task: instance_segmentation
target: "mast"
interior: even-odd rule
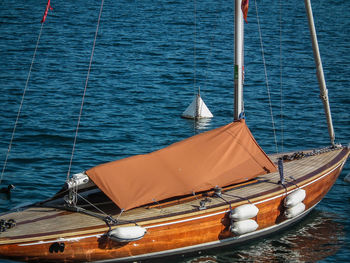
[[[234,119],[235,121],[240,119],[244,110],[243,99],[243,73],[244,51],[244,30],[243,15],[241,9],[241,0],[235,0],[235,18],[234,43],[235,47],[234,76]]]
[[[320,93],[320,97],[322,100],[327,120],[328,127],[328,131],[332,146],[334,146],[335,135],[334,132],[331,113],[329,104],[328,93],[326,86],[323,69],[322,63],[320,55],[319,49],[316,32],[314,22],[312,9],[310,0],[305,0],[305,7],[308,18],[309,27],[312,43],[314,57],[316,68],[317,80],[318,78]]]

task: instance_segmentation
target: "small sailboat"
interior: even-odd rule
[[[337,179],[349,155],[349,148],[335,144],[327,96],[319,58],[310,2],[305,0],[312,37],[321,90],[328,120],[331,145],[325,148],[267,155],[256,142],[244,119],[243,96],[243,10],[247,9],[247,1],[235,0],[235,106],[233,122],[213,130],[196,135],[149,154],[138,155],[96,166],[69,178],[61,190],[50,199],[1,214],[0,257],[14,260],[42,262],[119,262],[143,260],[223,246],[237,244],[258,238],[288,227],[305,217],[323,198]]]
[[[181,116],[184,118],[191,119],[196,119],[211,118],[214,116],[213,115],[204,102],[200,95],[200,90],[198,90],[198,92],[196,96],[194,98],[191,103],[182,114]]]

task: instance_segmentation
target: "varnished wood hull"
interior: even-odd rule
[[[322,199],[330,189],[338,177],[349,154],[349,150],[345,147],[333,154],[331,159],[314,169],[310,169],[302,175],[286,185],[286,189],[277,183],[275,178],[268,181],[260,177],[261,182],[269,186],[258,192],[247,193],[244,199],[239,198],[231,202],[232,208],[248,202],[248,200],[259,208],[259,214],[254,218],[260,227],[255,231],[240,235],[235,235],[230,232],[229,205],[213,199],[212,204],[207,205],[207,209],[199,210],[193,205],[196,200],[191,203],[192,209],[182,212],[169,213],[171,208],[158,207],[153,209],[160,210],[158,216],[141,218],[137,220],[137,224],[147,228],[147,234],[140,240],[127,243],[121,243],[113,241],[106,236],[108,229],[105,225],[101,224],[94,227],[82,227],[76,226],[77,231],[61,231],[46,226],[47,230],[40,234],[34,234],[10,236],[12,229],[8,229],[8,237],[5,232],[0,235],[0,257],[24,261],[65,262],[82,262],[91,261],[106,262],[131,261],[164,256],[231,244],[235,244],[266,235],[287,227],[307,215]],[[288,220],[284,214],[284,198],[298,187],[303,189],[307,192],[304,202],[306,208],[304,212]],[[56,213],[52,212],[52,215],[45,215],[37,216],[35,220],[38,224],[45,224],[45,218],[54,217]],[[243,191],[253,189],[251,185],[244,185],[235,191]],[[19,227],[24,227],[25,223],[17,219]],[[56,211],[58,217],[66,212]],[[60,252],[59,245],[64,243],[64,248]],[[4,219],[11,217],[15,214],[7,214]],[[254,187],[259,187],[259,181]]]

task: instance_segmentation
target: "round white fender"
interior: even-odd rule
[[[305,205],[302,203],[298,203],[298,204],[292,207],[288,208],[285,212],[285,216],[288,218],[292,218],[302,213],[305,209]]]
[[[138,240],[142,238],[145,234],[147,232],[145,228],[138,226],[129,226],[125,227],[118,227],[113,230],[109,231],[107,235],[111,239],[118,242],[129,242]]]
[[[256,221],[252,219],[246,219],[248,220],[244,220],[235,222],[234,223],[231,227],[230,231],[235,234],[237,235],[241,235],[247,233],[255,231],[258,227],[258,225]]]
[[[284,201],[285,207],[289,208],[295,206],[299,203],[300,203],[305,199],[306,195],[306,191],[302,189],[298,189],[290,194],[285,198],[285,203]]]
[[[239,206],[232,210],[232,211],[230,214],[230,218],[234,220],[235,221],[239,221],[244,220],[255,217],[258,214],[259,210],[255,205],[251,204],[245,204],[240,206]]]

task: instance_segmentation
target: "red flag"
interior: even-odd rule
[[[242,0],[241,5],[241,7],[243,14],[244,19],[246,23],[248,23],[247,21],[247,17],[249,4],[249,0]]]
[[[41,21],[41,23],[44,23],[46,19],[49,9],[52,10],[52,7],[50,5],[50,0],[48,0],[47,4],[43,17]]]

